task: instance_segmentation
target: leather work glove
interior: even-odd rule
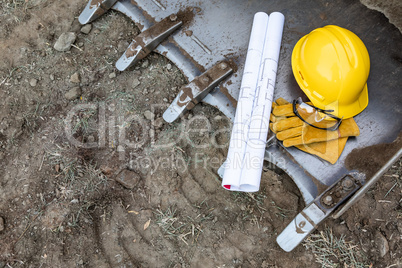
[[[343,120],[337,131],[333,131],[318,129],[311,126],[305,123],[293,113],[293,105],[281,98],[273,103],[273,110],[271,116],[271,121],[270,128],[276,135],[278,140],[282,140],[285,147],[294,146],[301,150],[311,154],[316,155],[325,160],[333,164],[336,162],[343,150],[349,136],[359,136],[359,129],[353,118]]]

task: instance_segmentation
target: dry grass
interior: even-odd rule
[[[201,213],[197,217],[193,218],[189,216],[180,216],[176,213],[176,209],[172,208],[168,208],[165,212],[159,209],[157,209],[154,213],[157,219],[156,222],[166,235],[167,237],[171,238],[175,238],[181,241],[187,245],[192,244],[196,244],[201,233],[203,232],[202,227],[202,222],[213,219],[211,212],[213,208],[209,209],[207,215]]]
[[[317,262],[324,268],[334,268],[341,267],[346,268],[350,267],[357,268],[370,267],[366,263],[366,258],[358,246],[350,242],[345,241],[344,235],[339,238],[334,236],[331,229],[326,229],[326,230],[311,235],[302,243],[306,249],[310,249],[313,253]]]

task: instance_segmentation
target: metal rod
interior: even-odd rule
[[[401,148],[371,179],[358,191],[351,198],[343,207],[332,216],[335,219],[339,218],[342,214],[346,211],[355,203],[373,186],[382,176],[395,162],[399,160],[399,159],[402,155],[402,148]]]

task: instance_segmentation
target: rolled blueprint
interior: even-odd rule
[[[264,42],[267,31],[268,23],[268,15],[263,12],[257,12],[254,16],[246,58],[239,95],[237,105],[235,117],[232,130],[229,149],[225,168],[225,172],[222,183],[223,187],[232,190],[238,190],[241,183],[242,170],[245,163],[244,160],[244,156],[246,149],[249,125],[253,107],[253,103],[259,76],[259,68],[263,53]]]
[[[225,165],[225,169],[222,184],[226,189],[238,191],[254,192],[259,190],[267,137],[269,128],[269,118],[271,110],[279,56],[284,23],[284,17],[280,12],[275,12],[270,14],[263,44],[263,52],[260,60],[256,59],[253,63],[254,67],[253,72],[258,73],[255,88],[248,91],[253,92],[242,95],[243,87],[241,89],[230,143],[228,155]],[[241,129],[239,122],[236,117],[240,117]],[[241,102],[241,110],[239,110],[239,102]],[[248,55],[247,53],[246,66],[248,62]],[[241,130],[243,135],[239,134]],[[241,99],[243,96],[245,100]]]

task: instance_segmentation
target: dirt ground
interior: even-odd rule
[[[82,33],[77,18],[87,2],[76,0],[57,1],[51,0],[1,0],[0,38],[0,151],[0,267],[300,267],[402,267],[402,164],[400,159],[363,198],[338,220],[328,219],[305,242],[290,253],[284,252],[275,242],[276,237],[304,206],[301,194],[288,176],[270,166],[264,169],[260,191],[254,194],[234,193],[222,189],[216,172],[227,152],[230,123],[215,107],[199,104],[178,123],[168,124],[161,119],[163,111],[187,81],[176,67],[161,55],[152,54],[128,71],[118,72],[113,65],[139,31],[129,19],[116,12],[110,12],[94,22],[88,34]],[[74,32],[77,37],[73,47],[67,52],[56,51],[52,46],[63,32]]]

